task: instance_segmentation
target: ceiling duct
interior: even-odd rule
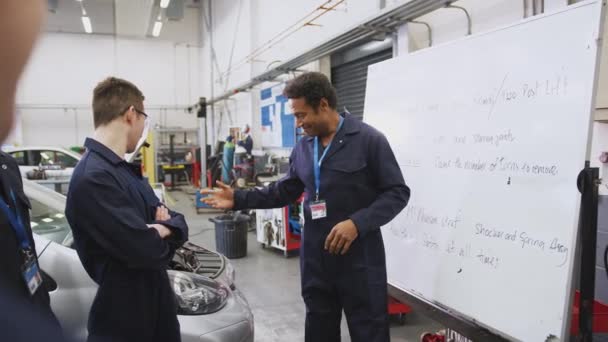
[[[183,19],[184,15],[184,8],[185,4],[184,0],[172,0],[169,4],[165,11],[166,18],[169,20],[175,21],[179,21]]]
[[[121,36],[144,38],[149,30],[152,13],[154,6],[154,0],[133,0],[125,1],[118,0],[114,1],[115,11],[115,29],[116,35]]]

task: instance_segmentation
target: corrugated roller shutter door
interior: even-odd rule
[[[392,58],[392,49],[387,49],[338,66],[332,68],[331,71],[332,82],[337,91],[338,101],[338,111],[343,112],[345,107],[355,117],[362,119],[363,115],[367,75],[367,69],[369,65]]]

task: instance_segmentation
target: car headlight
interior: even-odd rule
[[[228,281],[230,286],[231,286],[234,284],[235,280],[235,270],[233,266],[229,260],[227,260],[225,270]]]
[[[208,314],[216,312],[223,308],[226,304],[228,295],[230,290],[224,285],[209,278],[191,273],[169,270],[168,273],[171,284],[175,293],[178,306],[178,314],[183,315],[197,315]]]

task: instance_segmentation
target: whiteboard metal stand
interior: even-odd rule
[[[579,175],[577,182],[578,188],[581,193],[581,205],[579,213],[579,230],[576,256],[581,262],[577,265],[579,269],[579,286],[580,290],[579,313],[579,341],[587,342],[593,340],[593,315],[595,284],[595,271],[597,240],[597,229],[599,193],[598,189],[600,181],[599,176],[599,168],[590,168],[590,159],[592,142],[593,120],[590,120],[587,146],[585,167]],[[595,106],[600,74],[599,73],[602,49],[601,42],[603,38],[606,0],[602,0],[597,2],[599,18],[596,58],[595,75],[592,100],[592,118],[595,112]],[[570,308],[572,308],[572,300],[570,300]],[[576,269],[573,274],[576,275]]]
[[[595,283],[595,267],[597,236],[598,198],[599,168],[590,168],[590,161],[586,161],[586,165],[579,175],[577,183],[579,191],[581,192],[581,201],[580,220],[579,225],[581,241],[580,248],[580,307],[579,325],[580,329],[578,341],[588,342],[593,340],[593,314]]]
[[[443,308],[440,304],[428,302],[388,284],[388,292],[390,296],[408,305],[416,312],[420,312],[424,315],[442,324],[448,328],[456,331],[463,336],[473,341],[496,342],[504,342],[509,340],[492,332],[485,328],[474,323],[469,320],[460,317],[446,308]]]

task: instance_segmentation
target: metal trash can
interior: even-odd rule
[[[218,252],[223,254],[229,258],[241,258],[246,256],[247,252],[247,234],[249,225],[250,217],[243,214],[227,214],[211,218],[210,221],[215,223],[215,230],[216,248]]]

